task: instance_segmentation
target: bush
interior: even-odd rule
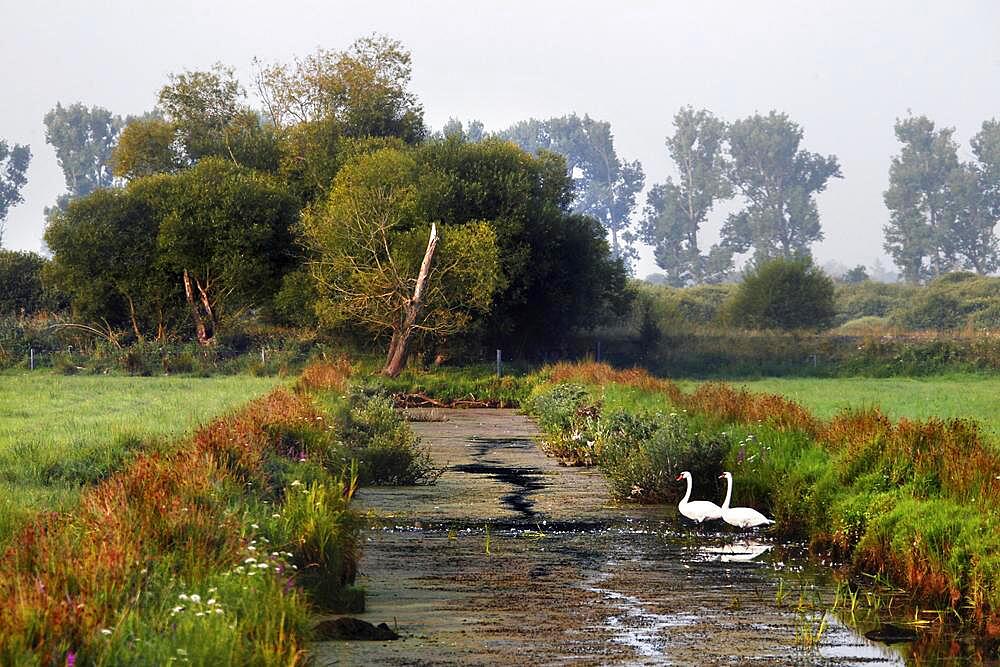
[[[540,427],[544,430],[553,433],[569,430],[573,426],[578,411],[589,399],[589,393],[586,388],[578,384],[557,384],[545,388],[527,401],[526,410],[535,416]]]
[[[865,317],[888,317],[905,305],[915,292],[922,289],[916,286],[898,283],[894,284],[867,281],[857,284],[837,285],[835,295],[836,313],[836,323],[843,323]]]
[[[43,284],[43,272],[47,263],[46,259],[35,253],[0,249],[0,284],[3,288],[0,292],[0,314],[31,315],[43,310],[56,310],[62,305],[59,296]]]
[[[777,259],[763,263],[747,273],[732,299],[725,306],[727,321],[743,328],[772,329],[824,329],[831,325],[835,314],[833,281],[807,259]]]
[[[715,480],[721,471],[721,463],[729,447],[729,442],[723,435],[706,433],[693,429],[690,419],[678,413],[656,414],[651,417],[637,418],[618,413],[610,420],[614,425],[607,430],[610,436],[600,451],[599,465],[607,477],[612,492],[616,497],[644,502],[675,502],[681,498],[686,488],[675,480],[680,471],[690,471],[696,480]]]
[[[959,329],[970,324],[982,328],[1000,328],[1000,279],[984,277],[966,273],[953,273],[942,276],[923,288],[915,291],[895,313],[895,321],[908,329]]]

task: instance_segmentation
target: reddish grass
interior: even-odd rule
[[[236,563],[243,547],[239,522],[219,499],[220,487],[239,487],[264,480],[263,455],[272,444],[268,426],[313,422],[318,414],[307,396],[279,389],[247,405],[243,410],[202,427],[172,456],[144,455],[122,471],[84,492],[79,508],[70,515],[44,514],[18,536],[3,554],[0,570],[0,656],[8,641],[22,643],[46,664],[59,662],[68,647],[82,645],[102,628],[111,627],[142,591],[146,566],[169,553],[176,559],[179,577],[192,577]],[[342,364],[307,371],[306,387],[342,385],[350,368]]]
[[[296,385],[296,389],[308,391],[343,389],[346,385],[347,379],[352,375],[352,368],[346,357],[341,357],[333,362],[319,363],[308,366],[301,374]]]
[[[649,391],[665,393],[672,401],[683,397],[683,393],[677,385],[671,381],[654,377],[642,368],[616,369],[605,363],[593,362],[582,362],[576,363],[560,362],[544,368],[543,372],[555,383],[574,382],[585,384],[607,384],[614,383]]]

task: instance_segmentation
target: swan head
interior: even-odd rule
[[[691,475],[689,471],[685,471],[681,473],[676,477],[676,481],[680,481],[683,479],[690,479]]]
[[[719,477],[719,479],[723,479],[724,478],[730,480],[732,479],[732,474],[727,471],[722,473]]]

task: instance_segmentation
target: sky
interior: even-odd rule
[[[413,89],[424,106],[426,124],[437,130],[451,117],[483,120],[487,130],[501,130],[519,120],[576,113],[610,121],[620,156],[643,163],[647,187],[675,173],[664,146],[675,112],[683,105],[706,108],[727,121],[774,109],[785,112],[804,129],[803,149],[839,158],[844,178],[832,181],[818,199],[825,239],[813,248],[817,261],[850,265],[889,262],[882,248],[882,227],[889,216],[883,202],[891,156],[898,151],[892,124],[900,116],[925,114],[940,126],[954,127],[964,155],[969,158],[968,141],[986,119],[1000,116],[1000,3],[994,0],[793,2],[776,0],[693,2],[553,0],[366,2],[321,1],[137,0],[0,0],[0,139],[30,145],[34,154],[22,203],[8,214],[4,245],[16,249],[42,249],[43,212],[66,188],[52,148],[45,143],[42,116],[58,102],[103,106],[122,116],[149,111],[169,74],[225,62],[249,83],[252,58],[285,62],[319,48],[344,49],[356,38],[376,31],[400,40],[413,54]],[[703,241],[714,242],[727,210],[718,209],[704,228]],[[635,270],[639,277],[658,270],[647,248]]]

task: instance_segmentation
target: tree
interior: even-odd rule
[[[245,91],[236,79],[232,68],[216,63],[210,71],[192,71],[170,75],[168,84],[159,91],[159,103],[166,116],[173,124],[189,158],[195,160],[207,156],[228,155],[233,161],[237,161],[231,146],[227,140],[226,130],[245,110]]]
[[[904,279],[914,283],[949,271],[954,266],[954,251],[949,231],[954,221],[956,205],[950,181],[954,184],[960,165],[952,128],[935,129],[934,123],[925,116],[896,119],[895,135],[903,146],[900,153],[892,159],[889,174],[889,187],[883,195],[890,212],[890,222],[884,227],[885,237],[884,247],[902,271]]]
[[[604,227],[590,216],[569,213],[574,190],[563,157],[543,150],[535,158],[510,142],[492,138],[472,144],[453,137],[426,142],[415,150],[418,163],[435,177],[425,182],[425,190],[436,194],[425,197],[423,205],[431,207],[424,218],[458,224],[479,220],[489,221],[496,233],[500,265],[499,288],[491,311],[474,324],[478,341],[493,349],[500,347],[514,355],[540,356],[544,353],[563,350],[573,335],[626,313],[630,296],[624,263],[610,255]]]
[[[21,190],[26,182],[26,173],[31,157],[30,147],[24,145],[14,144],[10,146],[4,141],[0,139],[0,246],[2,246],[6,217],[11,207],[15,206],[23,201]]]
[[[896,120],[896,138],[904,145],[890,165],[890,185],[884,196],[891,220],[885,227],[885,248],[910,282],[921,282],[957,269],[971,269],[980,274],[988,274],[1000,267],[1000,247],[995,230],[1000,214],[1000,122],[987,120],[971,141],[975,161],[960,162],[953,128],[936,129],[934,123],[924,116]]]
[[[465,141],[474,143],[484,140],[487,136],[484,129],[484,124],[478,120],[470,120],[466,126],[459,120],[455,118],[450,118],[442,128],[441,135],[446,138],[451,137],[457,137]]]
[[[198,341],[203,345],[211,344],[222,320],[250,309],[267,307],[280,286],[283,275],[294,264],[291,230],[298,218],[298,204],[282,184],[272,177],[217,158],[209,158],[174,176],[162,177],[167,188],[157,207],[162,221],[159,227],[157,243],[161,263],[180,277]]]
[[[753,248],[755,261],[761,262],[774,257],[809,257],[811,244],[823,238],[815,195],[825,190],[829,179],[842,177],[836,156],[824,156],[799,149],[803,134],[802,129],[785,114],[772,111],[766,116],[756,115],[731,123],[728,133],[730,158],[728,173],[729,180],[746,201],[746,207],[728,218],[722,230],[723,243],[740,253]]]
[[[609,122],[591,119],[587,114],[582,119],[574,114],[541,122],[533,119],[519,123],[498,135],[514,142],[526,151],[537,154],[544,149],[565,156],[567,173],[574,183],[573,211],[595,217],[611,234],[612,255],[630,263],[636,256],[634,242],[636,238],[631,229],[633,212],[636,205],[636,197],[644,186],[644,174],[639,161],[625,162],[617,154]]]
[[[700,251],[697,234],[717,201],[732,197],[732,187],[726,179],[724,156],[725,124],[706,110],[694,111],[690,106],[679,110],[674,118],[675,133],[665,141],[679,174],[679,182],[675,184],[669,176],[665,184],[654,185],[647,197],[645,216],[640,228],[642,239],[653,247],[658,266],[664,270],[668,284],[679,287],[706,282],[719,282],[730,272],[732,264],[732,251],[728,247],[714,246],[707,256]]]
[[[73,200],[63,209],[56,209],[50,218],[45,233],[45,242],[53,254],[51,273],[55,283],[69,296],[74,316],[87,322],[102,322],[111,327],[130,328],[138,340],[150,336],[162,340],[183,314],[179,281],[162,265],[157,246],[160,218],[158,209],[171,183],[164,177],[154,177],[131,184],[127,189],[99,189],[89,195]]]
[[[833,281],[807,258],[784,259],[780,258],[761,263],[746,273],[743,281],[726,307],[727,317],[735,324],[744,328],[776,328],[788,330],[803,328],[826,329],[831,323],[835,314]]]
[[[35,252],[16,251],[0,249],[0,285],[4,286],[0,293],[0,315],[9,314],[30,315],[55,305],[55,301],[47,291],[42,279],[42,273],[47,260]]]
[[[976,191],[971,197],[967,194],[961,200],[967,202],[959,215],[960,226],[957,251],[966,259],[966,266],[983,275],[1000,269],[1000,247],[995,229],[1000,221],[1000,119],[984,121],[980,131],[971,139],[971,147],[978,163],[966,169],[973,173],[976,181]],[[967,177],[966,183],[968,188],[971,179]]]
[[[131,119],[123,129],[113,155],[113,172],[116,177],[130,180],[159,173],[174,173],[187,165],[187,160],[179,149],[176,136],[176,127],[156,114],[147,114],[143,117]]]
[[[404,368],[414,335],[448,336],[463,330],[474,315],[489,311],[498,278],[496,235],[488,222],[471,222],[454,226],[443,225],[440,237],[432,221],[429,236],[422,198],[434,189],[426,187],[414,156],[398,149],[387,148],[351,159],[338,174],[328,199],[305,215],[302,226],[315,258],[310,267],[320,293],[319,314],[322,322],[332,325],[348,322],[359,324],[378,337],[388,334],[390,338],[384,374],[395,376]],[[426,248],[420,242],[428,237]]]
[[[88,109],[84,104],[78,102],[65,108],[59,103],[45,115],[46,140],[55,150],[58,163],[63,172],[68,192],[70,198],[85,196],[96,189],[111,186],[114,181],[111,157],[124,124],[120,116],[114,115],[105,108],[94,106]]]
[[[53,252],[53,273],[58,285],[70,295],[75,314],[85,320],[106,322],[110,326],[130,328],[138,339],[154,335],[160,339],[180,324],[185,313],[200,344],[209,345],[225,319],[250,310],[266,310],[292,262],[291,228],[298,218],[298,205],[282,184],[269,176],[218,158],[206,158],[191,168],[173,175],[161,174],[133,179],[124,189],[102,189],[74,201],[53,216],[45,232],[46,243]]]
[[[857,284],[871,280],[864,265],[859,264],[845,273],[842,279],[845,284]]]
[[[296,124],[334,119],[339,125],[342,134],[349,137],[386,136],[398,137],[409,143],[415,143],[424,137],[423,111],[414,93],[408,90],[411,76],[411,54],[397,41],[381,35],[373,35],[356,40],[345,52],[322,49],[292,64],[257,65],[255,84],[270,119],[275,127],[283,129]]]

